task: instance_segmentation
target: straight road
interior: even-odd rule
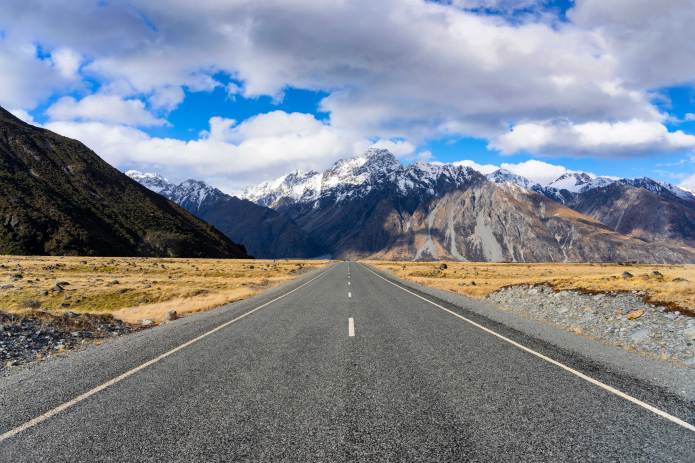
[[[459,317],[474,317],[465,310],[404,289],[360,264],[342,263],[278,293],[177,322],[42,366],[0,380],[0,462],[216,461],[620,461],[695,461],[695,432],[687,427],[695,421],[692,406],[628,378],[618,377],[571,355],[478,317],[479,327]],[[572,372],[580,371],[626,393],[625,397]],[[656,405],[654,411],[631,401],[632,397]],[[527,352],[494,333],[534,349]],[[533,352],[561,361],[565,369]]]

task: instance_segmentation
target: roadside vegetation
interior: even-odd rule
[[[568,290],[577,290],[591,293],[636,292],[648,302],[664,306],[695,317],[695,265],[665,265],[578,263],[479,263],[457,262],[393,262],[369,261],[371,265],[391,272],[401,278],[408,279],[426,286],[450,291],[481,299],[505,287],[524,285],[548,285],[557,291]]]
[[[171,310],[176,311],[178,315],[205,310],[230,302],[250,297],[263,290],[291,279],[304,272],[325,265],[327,261],[291,260],[238,260],[216,259],[151,258],[37,257],[0,256],[0,311],[16,314],[27,314],[42,311],[56,315],[68,312],[74,313],[109,314],[124,322],[133,323],[149,320],[155,323],[163,320]]]

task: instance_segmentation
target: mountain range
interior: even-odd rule
[[[267,244],[292,252],[281,233],[270,233],[257,244],[251,244],[259,220],[241,211],[241,205],[247,208],[254,202],[257,217],[269,217],[291,230],[293,238],[301,237],[303,257],[324,253],[340,258],[439,259],[500,261],[606,261],[695,262],[695,196],[674,186],[649,179],[618,179],[594,176],[584,173],[568,173],[546,185],[541,185],[502,169],[485,175],[469,167],[451,164],[417,162],[404,166],[387,150],[371,149],[362,155],[338,161],[325,171],[296,171],[275,180],[247,188],[237,199],[193,179],[174,186],[157,175],[129,172],[132,177],[215,225],[235,240],[247,245],[252,252],[264,244],[263,255],[280,255]],[[243,222],[242,233],[229,229]]]
[[[231,239],[244,245],[253,256],[261,258],[281,258],[292,257],[301,258],[316,257],[326,253],[324,249],[306,232],[286,216],[270,208],[258,205],[248,200],[229,195],[200,181],[190,179],[179,184],[170,183],[161,175],[130,170],[125,174],[144,186],[178,204],[193,214],[211,224],[224,233]]]
[[[174,203],[143,187],[104,161],[80,142],[23,122],[0,107],[0,231],[0,254],[204,257],[249,257],[244,247],[233,242],[223,234]]]

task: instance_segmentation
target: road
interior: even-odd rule
[[[215,461],[631,461],[695,461],[695,432],[688,428],[695,420],[693,406],[629,378],[616,376],[594,364],[455,307],[405,289],[357,263],[340,263],[273,293],[91,348],[0,379],[0,462]],[[648,410],[640,401],[656,406]]]

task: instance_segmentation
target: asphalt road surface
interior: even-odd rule
[[[692,405],[632,379],[612,374],[596,365],[453,306],[391,283],[361,264],[342,263],[266,295],[78,352],[0,379],[0,462],[269,461],[323,462],[362,461],[695,461],[695,415]]]

